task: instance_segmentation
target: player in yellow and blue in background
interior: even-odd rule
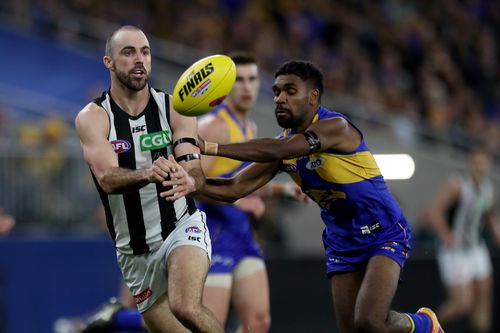
[[[215,315],[222,324],[226,323],[231,301],[241,322],[239,332],[265,333],[269,331],[270,325],[269,283],[263,253],[254,237],[251,218],[259,219],[266,208],[261,196],[254,194],[240,199],[234,205],[203,198],[197,201],[197,206],[207,214],[207,221],[212,241],[212,261],[204,289],[203,302]],[[220,143],[229,143],[245,141],[255,138],[257,134],[257,127],[250,114],[258,97],[260,82],[258,66],[253,56],[243,52],[235,52],[230,55],[236,66],[236,81],[231,92],[224,102],[206,116],[200,119],[198,130],[201,136]],[[213,177],[232,177],[251,163],[220,157],[203,156],[202,165],[205,175]],[[260,191],[260,195],[274,195],[299,200],[305,196],[293,183],[279,183],[273,182]]]

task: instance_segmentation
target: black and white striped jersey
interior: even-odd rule
[[[481,232],[484,224],[484,216],[486,212],[490,210],[493,204],[494,192],[492,183],[489,178],[482,179],[480,183],[476,185],[470,176],[464,176],[462,182],[461,194],[452,210],[449,212],[450,218],[450,225],[457,240],[464,248],[476,246],[482,242]]]
[[[160,184],[148,184],[140,189],[123,194],[106,194],[99,185],[97,181],[95,182],[105,209],[107,226],[117,248],[120,252],[128,254],[142,254],[158,248],[174,228],[177,221],[186,213],[191,214],[196,210],[194,202],[191,198],[182,198],[172,202],[166,201],[158,195],[167,189]],[[149,168],[157,157],[173,154],[173,135],[170,124],[168,95],[150,87],[150,99],[147,106],[143,112],[136,116],[132,116],[123,111],[113,100],[108,91],[93,101],[106,111],[109,117],[110,127],[108,138],[118,157],[120,167],[131,169]]]

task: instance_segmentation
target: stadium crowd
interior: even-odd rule
[[[453,142],[460,146],[478,141],[486,141],[493,153],[500,151],[500,74],[498,42],[497,36],[500,31],[500,2],[481,0],[408,1],[394,0],[364,1],[284,0],[265,1],[221,0],[192,0],[179,2],[171,0],[124,1],[73,0],[68,1],[11,0],[2,2],[2,11],[13,14],[18,23],[43,33],[68,38],[68,26],[79,25],[78,17],[92,17],[119,24],[135,24],[151,35],[181,43],[207,53],[219,53],[223,50],[242,49],[255,53],[263,69],[272,71],[286,59],[299,58],[312,60],[322,68],[326,75],[326,86],[337,100],[353,99],[361,101],[359,110],[375,120],[387,119],[386,114],[403,119],[413,127],[435,138]]]

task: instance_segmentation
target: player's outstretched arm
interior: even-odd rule
[[[334,148],[339,150],[348,152],[356,149],[360,142],[361,138],[359,132],[355,129],[343,118],[337,117],[332,119],[321,120],[313,124],[306,129],[304,133],[300,133],[282,138],[262,138],[250,140],[245,142],[226,144],[219,144],[212,142],[207,142],[200,138],[200,147],[203,154],[217,156],[222,156],[245,161],[264,162],[269,162],[300,157],[317,152],[321,152],[329,148]]]

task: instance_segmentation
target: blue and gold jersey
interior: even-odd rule
[[[250,121],[246,124],[242,124],[232,110],[225,104],[222,104],[209,113],[211,115],[220,118],[227,124],[229,131],[229,143],[232,143],[246,141],[255,138],[255,127]],[[229,178],[250,164],[249,162],[244,162],[222,157],[215,157],[215,159],[211,169],[206,172],[207,177],[220,177]]]
[[[320,206],[322,219],[326,225],[325,236],[329,241],[346,242],[344,247],[361,248],[370,240],[371,236],[385,229],[390,229],[404,218],[401,208],[391,194],[373,156],[367,146],[361,132],[356,128],[362,136],[361,144],[354,151],[346,153],[331,149],[300,158],[283,161],[283,171],[287,172],[308,196]],[[341,117],[350,122],[343,114],[331,111],[321,107],[314,118],[313,122],[320,120],[337,117]],[[282,138],[293,134],[288,128],[281,133]]]
[[[213,245],[217,245],[226,240],[218,238],[223,229],[230,230],[241,235],[236,235],[227,239],[227,242],[234,242],[235,239],[239,239],[244,234],[252,232],[248,218],[248,214],[231,204],[217,203],[219,204],[211,204],[203,202],[197,202],[198,207],[207,214],[207,219],[210,230]],[[213,110],[209,115],[222,119],[227,125],[229,133],[229,143],[245,141],[255,137],[255,127],[253,123],[242,124],[234,113],[227,105],[223,103]],[[244,162],[222,157],[216,157],[210,169],[205,172],[208,177],[218,177],[229,178],[250,164],[248,162]]]

